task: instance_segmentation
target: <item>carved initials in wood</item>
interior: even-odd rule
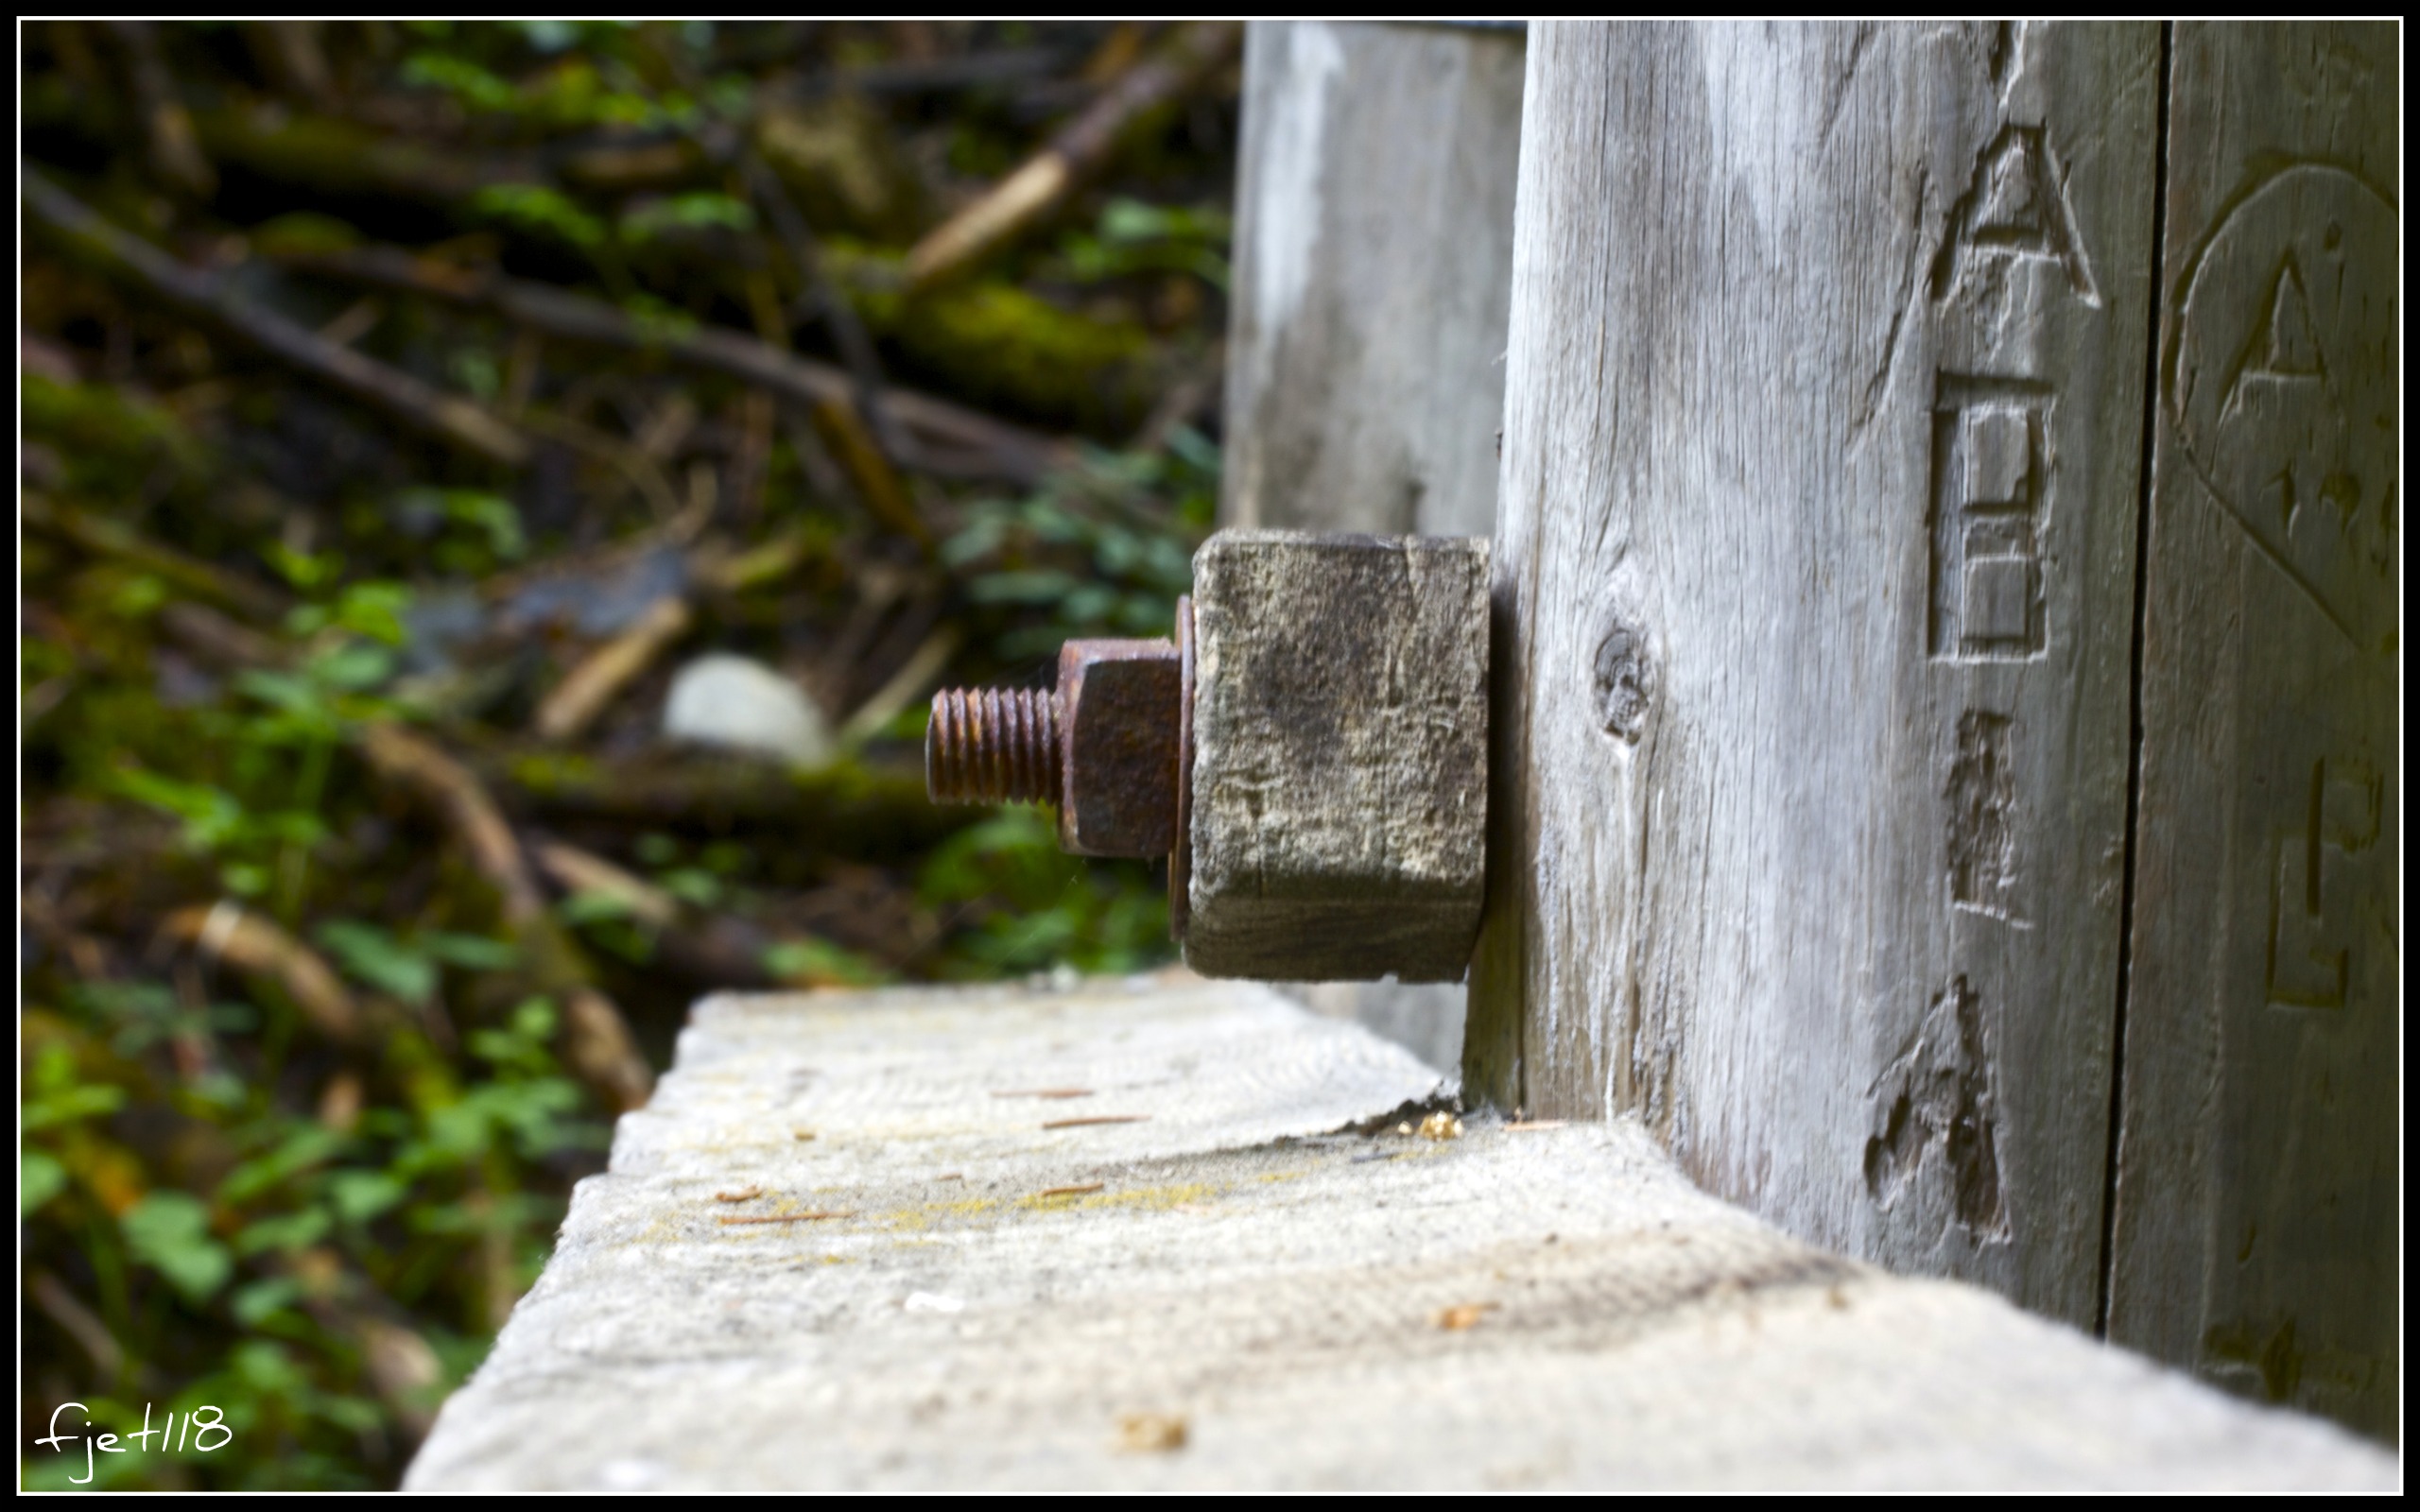
[[[2396,610],[2394,567],[2397,552],[2397,213],[2383,194],[2347,170],[2326,163],[2282,165],[2231,208],[2193,254],[2165,365],[2165,395],[2187,459],[2256,547],[2357,647],[2372,655],[2392,655]]]
[[[2382,803],[2379,776],[2363,762],[2322,760],[2314,765],[2309,782],[2307,820],[2301,832],[2283,834],[2276,844],[2267,975],[2268,1002],[2281,1006],[2332,1008],[2344,1005],[2349,977],[2348,928],[2342,918],[2328,918],[2330,857],[2365,850],[2377,839]]]
[[[2040,542],[2047,521],[2047,480],[2044,454],[2050,396],[2037,386],[1943,373],[1934,414],[1931,515],[1932,559],[1930,655],[1964,661],[2031,659],[2044,653],[2047,644]]]

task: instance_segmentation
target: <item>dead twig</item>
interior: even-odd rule
[[[708,916],[683,905],[667,893],[605,859],[553,839],[540,839],[528,846],[531,856],[545,876],[563,891],[603,897],[654,933],[659,957],[666,967],[700,982],[718,987],[761,987],[769,982],[764,957],[774,941],[758,925],[730,915]]]
[[[58,506],[45,495],[27,489],[21,495],[22,524],[58,535],[87,552],[125,559],[189,595],[264,622],[277,619],[288,606],[281,593],[169,547],[109,517],[78,507]]]
[[[504,920],[528,958],[537,983],[562,1001],[563,1050],[574,1073],[623,1112],[644,1105],[652,1088],[652,1074],[618,1008],[593,986],[576,945],[546,910],[544,895],[517,839],[491,796],[469,768],[418,734],[390,724],[371,724],[359,728],[354,743],[376,776],[437,813],[466,849],[474,865],[498,893]]]
[[[432,263],[394,248],[366,247],[340,251],[294,254],[284,261],[295,269],[493,311],[507,318],[562,339],[658,355],[684,365],[723,374],[807,408],[826,402],[849,406],[854,399],[855,381],[844,369],[786,352],[735,330],[668,321],[641,323],[609,303],[540,284]],[[1065,445],[939,399],[896,387],[886,390],[883,402],[890,417],[916,437],[919,471],[1029,484],[1071,457]]]
[[[670,929],[679,919],[682,905],[671,895],[602,858],[557,841],[540,840],[530,846],[532,857],[550,879],[566,891],[594,893],[612,900],[633,918],[656,929]]]
[[[1151,58],[1126,72],[1044,148],[981,198],[925,236],[908,254],[904,273],[910,291],[928,288],[967,272],[1049,215],[1079,185],[1106,163],[1115,149],[1236,56],[1243,33],[1239,24],[1220,21],[1188,24]]]
[[[157,33],[149,21],[118,19],[107,24],[126,53],[128,82],[144,129],[147,154],[154,171],[171,188],[199,200],[209,198],[216,188],[216,176],[198,141],[192,116],[180,97],[160,49]]]
[[[856,1212],[847,1211],[819,1211],[788,1214],[752,1215],[737,1215],[717,1217],[717,1222],[722,1225],[748,1225],[825,1221],[854,1217]]]
[[[617,471],[647,502],[660,527],[681,516],[681,502],[656,460],[641,449],[561,414],[527,408],[521,417],[523,425]]]
[[[620,691],[639,677],[693,625],[695,616],[684,599],[668,595],[648,606],[631,626],[581,659],[542,700],[534,721],[536,731],[546,740],[572,741],[583,734]]]
[[[827,401],[814,404],[809,414],[817,434],[841,465],[870,514],[884,528],[915,543],[920,550],[929,554],[934,544],[932,534],[917,512],[901,481],[856,407],[846,403]]]
[[[322,1039],[344,1047],[358,1044],[364,1038],[364,1013],[336,973],[318,954],[268,919],[225,899],[211,907],[189,907],[171,914],[163,923],[164,934],[251,977],[265,978],[282,988],[312,1029]]]
[[[872,338],[855,308],[831,276],[815,235],[785,186],[752,148],[741,148],[740,170],[752,198],[763,206],[796,266],[802,283],[801,301],[821,317],[855,384],[854,400],[859,418],[887,460],[894,464],[908,463],[907,440],[892,422],[884,398],[886,384]],[[772,333],[759,332],[770,341]]]
[[[23,169],[23,194],[29,219],[81,261],[159,300],[185,316],[209,323],[438,439],[456,445],[484,459],[517,468],[529,459],[529,444],[520,434],[468,400],[440,392],[415,378],[337,344],[245,297],[221,273],[192,268],[110,223],[29,166]]]
[[[319,38],[320,22],[308,20],[277,20],[252,23],[245,26],[246,39],[256,60],[279,90],[324,111],[335,106],[333,79]]]
[[[1040,1125],[1046,1130],[1079,1126],[1134,1123],[1148,1121],[1150,1115],[1091,1115],[1046,1121]]]
[[[904,710],[920,700],[937,679],[959,645],[960,636],[954,627],[944,625],[934,629],[891,677],[851,714],[836,736],[844,748],[853,748],[874,736]]]

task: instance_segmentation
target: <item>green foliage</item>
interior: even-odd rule
[[[646,354],[527,340],[494,315],[388,288],[354,351],[528,428],[539,457],[517,472],[458,455],[43,243],[25,256],[28,519],[21,575],[26,935],[21,973],[21,1261],[27,1395],[93,1402],[95,1431],[139,1432],[141,1409],[219,1408],[236,1437],[226,1452],[100,1455],[96,1486],[125,1489],[372,1488],[394,1484],[428,1410],[475,1366],[546,1253],[572,1183],[601,1165],[611,1117],[570,1070],[568,992],[607,991],[651,1045],[746,941],[738,971],[813,988],[1150,967],[1171,954],[1153,868],[1063,856],[1046,813],[1007,809],[925,849],[721,819],[684,782],[652,793],[654,667],[581,743],[535,746],[530,709],[596,642],[529,585],[605,580],[644,548],[751,564],[691,597],[701,633],[784,661],[854,644],[860,700],[937,606],[960,646],[953,677],[1021,676],[1067,633],[1164,634],[1216,496],[1218,453],[1189,430],[1143,455],[1099,452],[1021,496],[988,499],[946,467],[902,466],[920,514],[948,539],[944,563],[885,561],[917,585],[859,637],[884,543],[826,500],[784,407],[769,435],[735,385]],[[748,25],[549,20],[325,29],[345,108],[275,95],[229,22],[164,50],[232,192],[208,199],[153,193],[138,136],[40,129],[26,150],[120,223],[289,318],[318,327],[364,296],[302,266],[266,279],[258,263],[405,240],[435,267],[489,267],[608,298],[660,344],[748,323],[766,289],[804,320],[794,260],[722,148],[752,139],[797,198],[893,381],[1046,429],[1132,436],[1168,390],[1167,308],[1216,311],[1181,281],[1223,288],[1227,232],[1213,174],[1120,180],[1091,224],[910,301],[899,293],[903,245],[929,226],[942,153],[988,177],[1020,163],[1049,130],[1014,88],[852,96],[802,168],[756,134],[831,70],[898,60],[892,27],[839,21],[800,36]],[[523,840],[558,840],[639,872],[662,899],[618,887],[567,890],[545,919],[510,917],[438,803],[374,772],[358,752],[371,727],[400,722],[480,772]],[[925,714],[909,707],[801,803],[895,785]],[[333,971],[363,1014],[363,1040],[334,1044],[297,1001],[296,961]],[[682,492],[714,481],[716,511],[701,526],[657,514],[633,458]],[[64,84],[58,23],[28,35],[28,94]],[[1034,44],[1045,30],[985,24],[943,31],[945,50]],[[404,1386],[370,1365],[377,1336],[424,1352],[431,1377]],[[82,1465],[31,1457],[23,1484],[62,1489]],[[638,778],[636,810],[562,808]],[[812,321],[794,331],[802,353],[828,361],[834,334]],[[557,420],[656,449],[585,447]],[[46,161],[69,138],[111,160]],[[657,424],[683,400],[699,423]]]
[[[892,979],[892,974],[859,954],[821,939],[799,938],[779,943],[766,950],[763,962],[766,971],[781,982],[803,987],[876,987]]]
[[[1190,273],[1222,293],[1227,288],[1230,273],[1227,250],[1232,239],[1232,218],[1221,211],[1156,206],[1130,198],[1113,198],[1106,202],[1093,231],[1070,232],[1059,249],[1069,275],[1080,283],[1097,283],[1150,271]]]
[[[972,977],[1022,973],[1064,964],[1085,971],[1128,972],[1157,965],[1170,954],[1166,900],[1141,863],[1091,863],[1060,850],[1053,821],[1035,808],[1011,808],[948,840],[936,851],[920,874],[920,897],[934,907],[958,906],[978,919],[956,943],[947,974]]]
[[[636,246],[671,232],[717,228],[743,232],[755,229],[755,212],[746,203],[723,193],[692,192],[643,202],[625,213],[617,225],[624,240]]]
[[[1028,611],[1028,623],[1005,634],[999,644],[1006,655],[1038,652],[1077,635],[1156,636],[1170,633],[1176,599],[1190,590],[1191,554],[1215,509],[1218,472],[1217,451],[1191,432],[1180,432],[1165,455],[1090,453],[1079,466],[1055,474],[1031,495],[1016,501],[981,501],[968,509],[964,525],[943,546],[943,559],[969,572],[968,593],[975,601]]]
[[[234,1270],[234,1261],[228,1248],[211,1236],[209,1211],[201,1201],[183,1192],[154,1190],[121,1215],[118,1222],[131,1258],[160,1273],[189,1304],[206,1302],[223,1287]]]
[[[394,509],[399,517],[428,522],[443,532],[432,554],[436,566],[452,573],[470,576],[522,558],[528,545],[519,512],[509,499],[487,490],[422,487],[405,490],[395,497]]]
[[[50,446],[62,464],[66,482],[73,492],[107,498],[143,489],[164,465],[180,480],[198,483],[209,472],[207,455],[184,424],[169,410],[113,385],[63,383],[37,371],[21,373],[21,424],[24,440]]]
[[[495,184],[477,191],[471,199],[469,208],[475,214],[523,231],[558,238],[582,249],[597,249],[607,238],[606,223],[558,189],[537,184]]]

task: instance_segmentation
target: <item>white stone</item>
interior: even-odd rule
[[[797,685],[760,662],[729,653],[709,653],[684,663],[675,676],[666,703],[663,729],[668,738],[757,754],[805,766],[819,765],[831,759],[835,744],[825,716]]]

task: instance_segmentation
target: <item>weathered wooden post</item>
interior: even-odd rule
[[[1473,971],[1467,1082],[1533,1114],[1637,1112],[1703,1182],[1801,1233],[1902,1268],[1957,1275],[2238,1383],[2266,1365],[2266,1390],[2379,1428],[2394,1408],[2395,847],[2394,312],[2395,60],[2391,28],[2184,29],[2169,46],[2157,26],[1655,26],[1546,24],[1530,33],[1497,538],[1490,912]],[[2156,412],[2151,557],[2138,560]]]
[[[1228,369],[1225,524],[1391,535],[1487,535],[1493,530],[1520,116],[1523,45],[1518,29],[1348,22],[1262,22],[1247,31],[1236,272]],[[1459,1060],[1463,992],[1461,985],[1335,984],[1298,988],[1319,1009],[1361,1021],[1446,1067]]]
[[[2178,25],[2169,69],[2159,342],[2142,640],[2140,793],[2118,1150],[2109,1335],[2268,1399],[2293,1400],[2391,1437],[2397,1408],[2400,747],[2395,688],[2399,665],[2398,39],[2394,26]]]

